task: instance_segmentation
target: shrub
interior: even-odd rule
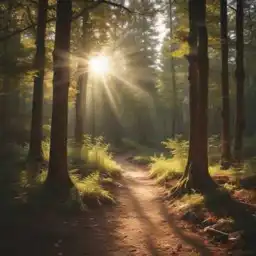
[[[121,168],[113,158],[113,156],[109,151],[109,149],[110,145],[105,143],[103,137],[99,137],[95,139],[95,142],[93,142],[91,137],[89,136],[85,136],[84,144],[82,148],[82,158],[87,165],[89,169],[96,169],[103,173],[107,174],[111,177],[120,177],[121,169]]]
[[[179,159],[171,158],[173,159],[168,159],[163,156],[159,156],[161,157],[152,157],[152,162],[150,165],[150,176],[157,179],[157,182],[162,183],[171,179],[180,177],[181,176],[183,172],[185,167],[185,163]]]
[[[172,140],[170,139],[165,142],[161,143],[170,151],[172,157],[171,158],[167,158],[162,155],[159,157],[155,156],[151,158],[152,163],[148,166],[150,166],[150,173],[151,177],[157,178],[157,182],[161,183],[167,181],[171,179],[180,177],[182,174],[184,170],[186,165],[188,148],[188,142],[180,139],[178,138],[179,139]]]
[[[90,201],[99,202],[105,200],[113,202],[114,200],[109,191],[105,187],[114,182],[113,178],[120,176],[121,171],[121,167],[114,161],[113,157],[109,151],[109,145],[104,142],[102,137],[96,139],[95,143],[92,143],[91,137],[86,137],[84,145],[82,149],[82,154],[83,160],[81,164],[84,165],[84,173],[82,168],[78,170],[74,170],[70,171],[70,176],[74,184],[74,188],[71,190],[69,198],[66,202],[62,202],[62,206],[71,208],[75,205],[83,208],[85,203],[89,200]],[[32,205],[36,204],[40,204],[51,200],[45,189],[44,185],[47,175],[47,169],[41,169],[38,173],[29,169],[31,168],[23,169],[25,167],[19,163],[7,161],[13,165],[7,169],[5,177],[2,173],[0,182],[7,185],[4,188],[5,201],[10,205],[28,204]],[[12,148],[15,154],[15,159],[26,160],[28,151],[28,143],[24,146],[16,146]],[[45,160],[49,162],[50,143],[49,139],[45,139],[42,144],[43,155]],[[75,158],[77,152],[73,144],[69,143],[68,151],[69,159]]]
[[[84,178],[80,178],[82,177],[78,175],[71,175],[71,178],[75,185],[75,186],[83,199],[93,199],[99,201],[105,200],[114,201],[114,200],[110,192],[104,189],[101,184],[102,182],[99,172],[95,172]]]
[[[178,138],[173,140],[174,139],[168,139],[166,142],[162,142],[166,149],[168,149],[173,157],[181,159],[187,159],[188,153],[188,149],[189,145],[188,141],[179,139],[179,136]]]
[[[106,183],[104,179],[100,177],[100,173],[96,171],[84,178],[82,175],[78,174],[71,170],[70,175],[71,180],[74,184],[74,188],[71,189],[70,194],[66,201],[57,203],[63,209],[70,209],[79,207],[81,209],[85,209],[87,203],[93,202],[97,202],[106,201],[115,202],[110,192],[105,189],[102,184]],[[20,172],[19,181],[16,183],[14,183],[12,188],[15,192],[14,203],[18,204],[23,203],[21,204],[27,203],[31,205],[39,205],[51,200],[51,195],[49,195],[47,190],[45,190],[44,184],[47,176],[47,172],[48,171],[44,170],[38,174],[35,174],[30,171],[24,170]],[[110,182],[108,178],[107,182]]]

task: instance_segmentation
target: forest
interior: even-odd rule
[[[256,47],[256,0],[0,0],[0,228],[0,254],[14,256],[54,256],[99,256],[240,255],[256,255],[256,123],[253,109],[256,104],[256,75],[254,70]]]

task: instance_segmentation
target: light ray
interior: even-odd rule
[[[89,58],[89,67],[92,72],[99,75],[104,75],[108,73],[110,69],[110,64],[109,59],[108,57],[103,55],[98,55],[100,56],[93,57],[92,56],[90,60]]]

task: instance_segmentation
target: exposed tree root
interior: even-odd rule
[[[210,194],[215,191],[218,187],[218,185],[212,180],[210,176],[202,177],[194,177],[193,173],[196,173],[196,170],[193,170],[194,166],[193,167],[191,163],[189,163],[186,168],[184,174],[177,184],[177,185],[172,188],[168,196],[168,199],[176,199],[181,197],[186,194],[189,194],[197,192],[203,194]]]

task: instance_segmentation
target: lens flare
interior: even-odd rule
[[[99,75],[103,75],[108,73],[110,69],[110,66],[108,57],[101,55],[100,56],[92,57],[89,61],[89,66],[92,72],[97,74]]]

